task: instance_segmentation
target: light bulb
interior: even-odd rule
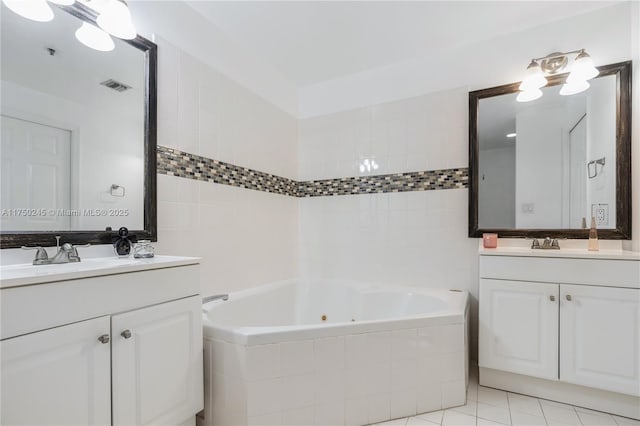
[[[97,24],[105,31],[116,37],[123,39],[136,39],[137,33],[131,19],[130,11],[127,5],[119,0],[110,0],[108,4],[105,5],[97,19]]]
[[[524,91],[526,91],[543,87],[548,83],[538,63],[534,61],[532,61],[527,68],[526,75],[518,89]]]
[[[22,17],[39,22],[46,22],[51,21],[54,17],[53,11],[46,1],[47,0],[3,0],[3,3],[11,10]]]
[[[573,65],[571,73],[567,79],[567,83],[576,83],[580,81],[585,81],[593,78],[599,75],[599,70],[595,67],[591,58],[585,51],[581,51],[576,58]]]
[[[95,26],[86,22],[83,22],[81,27],[75,33],[77,39],[86,46],[99,51],[109,51],[113,50],[115,46],[113,41],[108,34]]]
[[[54,3],[59,5],[63,5],[67,6],[71,5],[76,1],[74,0],[48,0],[49,2]]]
[[[519,93],[516,99],[519,102],[527,102],[535,100],[539,98],[543,95],[543,92],[538,88],[534,88],[536,89],[531,89],[523,91]]]
[[[560,95],[566,96],[576,94],[584,91],[588,89],[590,85],[587,81],[581,80],[577,80],[579,81],[568,82],[563,85],[560,91]]]

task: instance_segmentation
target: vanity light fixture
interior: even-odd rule
[[[83,22],[80,28],[75,33],[76,38],[84,45],[93,49],[101,51],[110,51],[114,49],[115,45],[109,34],[108,34],[99,28],[87,22]]]
[[[506,134],[506,137],[509,138],[514,138],[518,135],[514,132],[512,133],[510,133]]]
[[[110,51],[114,49],[115,45],[109,34],[122,39],[130,40],[137,38],[137,32],[133,24],[128,6],[125,0],[96,0],[90,3],[82,2],[97,12],[96,22],[100,28],[84,21],[75,34],[77,39],[86,46],[101,51]],[[53,20],[54,12],[46,0],[2,0],[5,6],[20,16],[39,22],[47,22]],[[48,0],[52,3],[63,6],[72,6],[76,0]]]
[[[39,22],[46,22],[51,21],[54,17],[53,9],[48,5],[46,0],[2,0],[5,6],[17,14],[28,19]]]
[[[571,71],[560,91],[560,95],[571,95],[576,94],[588,89],[590,86],[587,80],[596,77],[599,73],[590,56],[584,49],[565,52],[555,52],[543,57],[533,59],[527,68],[527,75],[519,86],[520,92],[517,98],[517,102],[528,102],[540,98],[542,95],[540,88],[545,86],[547,82],[545,75],[554,75],[564,70],[567,66],[569,62],[568,55],[577,53],[572,65]]]

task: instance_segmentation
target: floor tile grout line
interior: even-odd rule
[[[539,398],[536,398],[536,400],[541,411],[546,425],[550,424],[546,417],[546,415],[542,406],[541,402]]]

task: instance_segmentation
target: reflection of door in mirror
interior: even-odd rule
[[[9,117],[3,115],[1,123],[2,129],[1,147],[2,157],[2,206],[3,212],[1,224],[3,230],[67,230],[71,228],[69,215],[57,214],[51,210],[70,210],[70,177],[71,131]]]

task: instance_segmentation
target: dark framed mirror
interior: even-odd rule
[[[560,85],[565,84],[568,73],[547,77],[548,85],[542,88],[543,97],[529,102],[516,102],[520,83],[516,83],[469,92],[469,237],[481,237],[483,233],[496,233],[502,237],[520,237],[587,238],[592,216],[596,222],[599,237],[605,239],[631,239],[631,61],[597,67],[600,75],[589,81],[590,87],[586,91],[569,96],[559,95]]]
[[[157,240],[156,173],[157,45],[140,35],[130,41],[113,37],[114,48],[110,51],[94,50],[79,42],[74,35],[84,22],[96,25],[97,13],[79,1],[70,6],[53,5],[55,17],[51,22],[37,22],[26,19],[2,7],[2,95],[0,106],[2,117],[2,181],[0,235],[1,248],[56,245],[55,235],[61,236],[61,242],[103,244],[111,244],[114,233],[123,225],[138,239]]]

